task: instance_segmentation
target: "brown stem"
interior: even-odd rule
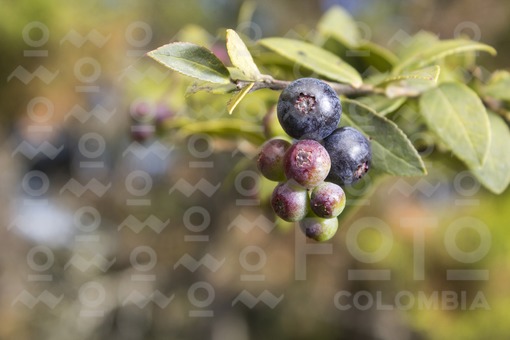
[[[481,99],[485,107],[501,116],[507,123],[510,123],[510,112],[504,108],[503,103],[502,101],[493,98],[487,97]]]
[[[383,90],[373,87],[372,85],[364,84],[357,88],[350,85],[333,82],[329,82],[325,82],[332,87],[339,95],[343,95],[351,97],[355,97],[367,95],[372,94],[383,93]],[[250,92],[252,92],[261,89],[282,90],[286,88],[291,82],[291,81],[280,80],[269,77],[259,81],[256,81]],[[243,88],[251,82],[238,80],[235,83],[239,89]]]

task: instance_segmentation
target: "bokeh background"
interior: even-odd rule
[[[266,190],[253,169],[254,146],[239,136],[227,140],[209,137],[189,126],[182,131],[170,128],[175,120],[184,123],[187,116],[218,118],[226,114],[224,97],[214,101],[208,93],[185,98],[187,82],[144,57],[146,52],[174,40],[196,41],[207,45],[224,58],[224,28],[233,28],[253,40],[270,36],[306,36],[329,6],[341,4],[358,19],[364,35],[390,48],[396,48],[407,36],[426,29],[446,39],[465,34],[497,48],[498,56],[481,59],[488,70],[510,67],[510,2],[503,0],[474,1],[262,0],[246,5],[241,0],[125,1],[0,0],[0,200],[0,339],[236,339],[507,339],[510,334],[508,319],[510,300],[510,192],[497,196],[487,192],[455,160],[427,159],[430,150],[421,150],[430,172],[426,178],[385,178],[379,185],[348,191],[348,197],[370,191],[371,195],[349,202],[358,208],[328,244],[308,242],[294,226],[276,224],[260,193]],[[278,93],[269,93],[246,100],[241,109],[266,111]],[[248,126],[258,123],[246,116]]]

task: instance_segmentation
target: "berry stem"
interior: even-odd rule
[[[325,81],[326,83],[334,89],[337,94],[342,95],[353,97],[364,96],[372,94],[383,94],[384,90],[380,89],[368,84],[364,84],[357,88],[352,86],[351,85]],[[284,89],[292,82],[290,81],[275,79],[269,76],[263,76],[262,80],[256,81],[250,92],[252,92],[261,89],[268,89],[275,90],[279,91]],[[239,90],[251,83],[250,81],[236,80],[234,81]]]
[[[339,95],[344,95],[352,98],[366,96],[374,94],[380,94],[385,95],[385,90],[369,84],[363,84],[358,87],[353,87],[352,85],[322,80],[332,87],[335,92]],[[269,89],[279,91],[283,90],[293,81],[289,81],[276,79],[268,75],[262,75],[261,79],[254,82],[254,85],[250,91],[251,92],[262,89]],[[481,99],[486,108],[498,114],[510,124],[510,111],[504,108],[501,101],[496,100],[492,98],[485,97]],[[231,79],[232,81],[237,87],[240,90],[252,83],[252,81],[238,80]]]

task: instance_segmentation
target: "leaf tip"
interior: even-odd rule
[[[353,87],[358,89],[358,88],[362,87],[363,83],[362,79],[360,78],[358,79],[354,80],[356,81],[351,82],[351,84]]]
[[[155,58],[154,53],[155,55],[156,50],[152,50],[147,52],[146,51],[145,56],[149,57],[153,59]]]

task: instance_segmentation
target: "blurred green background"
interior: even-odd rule
[[[255,148],[241,138],[220,141],[201,134],[182,135],[167,127],[166,122],[192,115],[205,118],[225,116],[225,98],[212,99],[210,93],[184,97],[188,81],[161,68],[143,56],[148,51],[174,40],[192,40],[206,44],[222,57],[225,28],[233,28],[253,40],[270,36],[306,36],[326,9],[338,3],[355,15],[365,36],[393,49],[404,42],[406,36],[427,29],[446,39],[464,34],[496,47],[498,56],[481,59],[488,71],[510,66],[510,2],[502,0],[474,1],[367,1],[332,0],[254,1],[252,9],[240,0],[122,1],[0,0],[0,105],[1,175],[0,234],[0,339],[505,339],[509,338],[510,274],[510,192],[497,196],[488,193],[455,162],[440,163],[427,158],[427,149],[422,154],[431,174],[421,179],[385,178],[369,198],[349,202],[360,207],[355,216],[343,221],[338,234],[326,245],[306,241],[295,227],[277,225],[261,196],[266,184],[259,181],[251,160]],[[266,93],[244,100],[240,110],[264,113],[277,98],[277,93]],[[346,190],[348,199],[372,188]],[[147,116],[163,121],[155,126],[146,124]],[[240,114],[240,118],[256,125],[254,116]]]

